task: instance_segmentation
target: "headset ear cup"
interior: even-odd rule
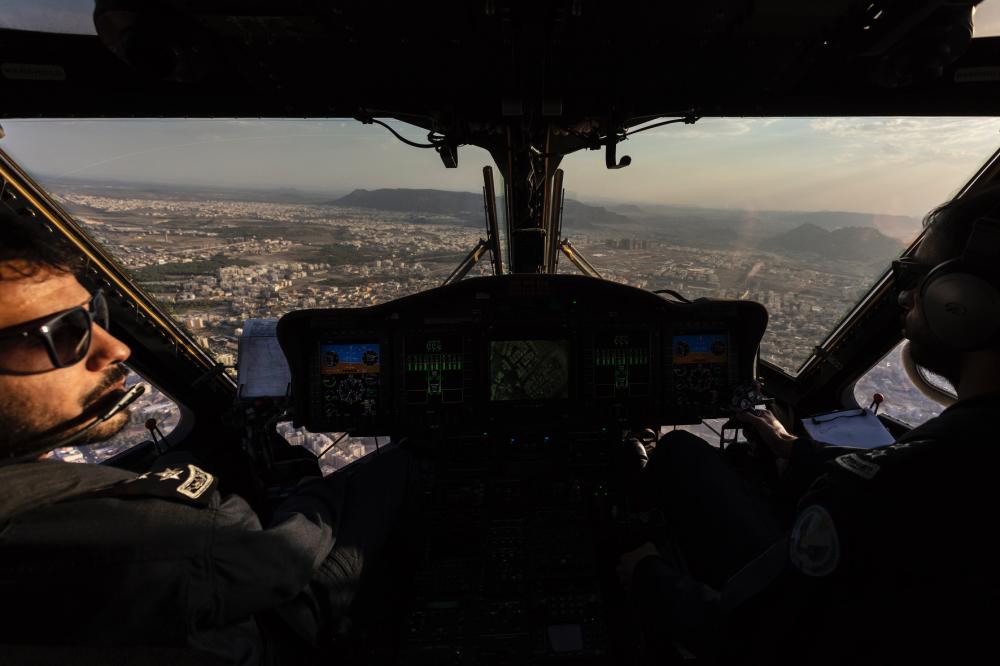
[[[958,265],[948,267],[941,265],[942,270],[935,269],[927,277],[921,290],[921,304],[926,322],[932,334],[949,348],[957,350],[969,350],[984,346],[994,341],[1000,331],[1000,291],[990,282],[970,272],[966,272]]]

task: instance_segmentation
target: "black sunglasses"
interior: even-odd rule
[[[35,374],[69,366],[79,362],[88,354],[92,338],[92,327],[95,322],[107,331],[109,324],[108,303],[99,289],[88,303],[5,329],[0,330],[0,373],[19,374]]]
[[[891,267],[891,271],[895,288],[899,291],[907,291],[916,289],[927,274],[936,266],[932,264],[921,263],[911,258],[904,258],[892,261]]]

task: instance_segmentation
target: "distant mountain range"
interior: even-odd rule
[[[380,189],[372,190],[358,189],[336,200],[325,202],[329,205],[410,213],[414,215],[412,221],[417,223],[431,221],[422,218],[420,214],[443,215],[455,218],[456,222],[464,226],[480,227],[485,224],[483,198],[482,194],[426,189]],[[636,221],[622,214],[610,211],[603,207],[586,204],[568,198],[564,202],[563,229],[590,230],[606,227],[637,227]],[[503,220],[503,200],[498,198],[498,213]]]
[[[828,230],[849,227],[868,227],[877,229],[885,235],[908,242],[914,238],[921,227],[921,220],[917,217],[841,211],[779,211],[705,208],[690,206],[646,204],[640,206],[629,204],[609,204],[610,209],[646,223],[677,227],[674,233],[684,238],[688,230],[701,234],[706,229],[732,233],[747,238],[789,230],[803,224],[810,224]]]
[[[568,231],[606,232],[609,236],[638,235],[658,237],[667,242],[703,248],[740,248],[755,247],[784,254],[814,254],[825,258],[867,262],[882,262],[904,249],[902,238],[912,239],[921,226],[917,218],[846,212],[753,211],[654,205],[609,204],[614,210],[567,199],[564,205],[564,228]],[[479,228],[485,223],[481,194],[427,189],[358,189],[345,196],[325,203],[332,206],[361,208],[409,213],[412,223],[447,222]]]
[[[564,203],[563,229],[569,233],[583,231],[612,238],[635,237],[657,238],[667,243],[700,248],[736,249],[753,247],[787,253],[810,253],[823,256],[864,261],[884,261],[885,257],[898,253],[904,243],[915,238],[922,225],[919,218],[903,216],[839,211],[758,211],[676,205],[615,203],[589,204],[568,197]],[[87,190],[95,194],[117,196],[121,191],[133,195],[147,192],[157,197],[273,201],[403,212],[410,223],[447,223],[482,229],[484,225],[482,194],[428,189],[357,189],[340,198],[288,188],[260,190],[213,188],[157,184],[144,187],[133,183],[95,182],[63,178],[49,184],[69,190]],[[503,220],[503,198],[498,200],[499,212]]]
[[[839,259],[866,262],[885,262],[887,257],[898,255],[905,247],[903,243],[897,239],[886,236],[877,229],[869,227],[844,227],[829,231],[814,224],[806,223],[768,239],[762,244],[763,249],[785,253],[809,253],[832,259]]]
[[[404,212],[417,212],[448,215],[462,215],[472,213],[483,215],[483,195],[474,193],[436,190],[430,189],[378,189],[374,190],[356,189],[347,195],[327,203],[334,206],[365,208]]]

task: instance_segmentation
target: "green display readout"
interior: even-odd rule
[[[641,397],[649,395],[651,376],[651,349],[649,332],[640,330],[628,331],[617,330],[597,332],[594,339],[593,396],[598,399],[619,399]]]
[[[596,350],[595,357],[595,362],[597,366],[604,367],[614,367],[626,365],[647,365],[649,362],[649,351],[646,349],[617,349],[613,350]]]
[[[464,401],[465,365],[464,342],[459,336],[452,335],[412,336],[405,341],[404,380],[407,404],[414,405],[445,404],[460,403]]]
[[[418,354],[408,355],[406,359],[407,367],[408,371],[428,372],[433,371],[463,370],[463,354],[454,353],[450,354],[432,354]]]

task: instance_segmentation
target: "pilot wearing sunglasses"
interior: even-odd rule
[[[0,663],[73,663],[79,658],[91,663],[185,663],[207,651],[233,664],[312,663],[342,621],[368,572],[402,524],[413,461],[403,450],[389,450],[346,473],[300,485],[265,526],[242,497],[220,495],[215,474],[192,463],[159,465],[142,475],[104,465],[76,464],[43,458],[44,453],[69,441],[97,443],[119,431],[128,422],[124,384],[129,348],[109,332],[108,306],[101,291],[88,292],[72,273],[73,261],[35,221],[10,215],[0,203],[0,594],[7,606],[0,627]],[[73,646],[62,652],[31,652],[36,646]],[[148,653],[149,645],[184,649],[177,653]],[[17,645],[33,646],[22,653],[12,652]]]
[[[130,354],[129,348],[108,332],[108,309],[103,295],[99,290],[92,295],[68,272],[52,267],[31,266],[23,262],[1,262],[0,267],[0,451],[8,458],[32,453],[89,425],[91,420],[124,394],[124,383],[127,372],[122,364]],[[82,441],[103,441],[127,425],[129,416],[127,410],[122,410],[110,418],[88,429]]]
[[[648,543],[622,556],[618,574],[637,602],[648,642],[674,657],[677,644],[709,663],[972,663],[991,647],[997,609],[1000,605],[1000,569],[996,561],[997,476],[1000,471],[1000,446],[995,425],[1000,412],[1000,187],[994,186],[936,209],[928,216],[926,233],[914,253],[893,263],[891,277],[899,306],[901,329],[915,363],[948,379],[959,399],[939,415],[903,435],[891,446],[868,449],[829,448],[788,432],[771,413],[738,416],[787,467],[772,495],[763,497],[707,443],[689,433],[671,432],[660,440],[644,472],[651,501],[663,509],[672,530],[670,549]],[[774,501],[780,493],[791,499],[789,508]]]

